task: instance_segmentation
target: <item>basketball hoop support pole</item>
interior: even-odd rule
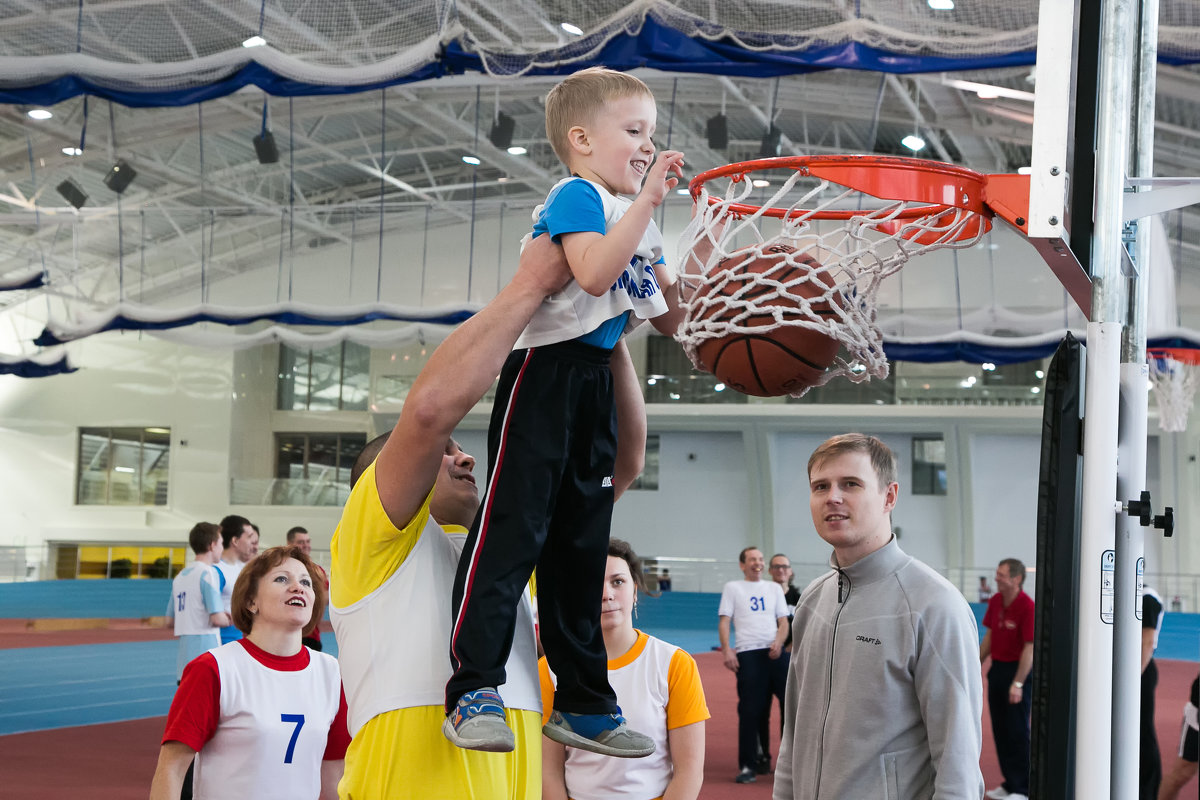
[[[1116,534],[1113,681],[1112,693],[1113,717],[1111,784],[1113,798],[1137,798],[1139,793],[1141,646],[1141,625],[1138,614],[1145,564],[1145,530],[1136,516],[1128,513],[1119,515]],[[1129,287],[1128,320],[1122,350],[1117,487],[1118,499],[1128,500],[1138,497],[1146,487],[1147,390],[1146,335],[1150,241],[1148,224],[1137,225]],[[1136,79],[1132,100],[1131,176],[1153,177],[1153,154],[1159,0],[1140,0],[1134,35],[1137,49],[1133,61]]]
[[[1101,17],[1093,249],[1094,259],[1092,317],[1088,326],[1085,401],[1084,460],[1080,540],[1078,674],[1075,719],[1075,797],[1132,800],[1136,795],[1113,793],[1112,774],[1102,766],[1105,754],[1126,759],[1128,737],[1114,727],[1113,693],[1125,691],[1112,685],[1116,579],[1121,575],[1115,568],[1118,442],[1122,334],[1128,311],[1122,267],[1123,253],[1121,210],[1128,156],[1133,31],[1135,27],[1134,0],[1102,0]],[[1135,759],[1137,726],[1133,728]]]

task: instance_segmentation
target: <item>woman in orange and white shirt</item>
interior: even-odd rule
[[[610,539],[602,603],[601,625],[608,656],[608,677],[629,726],[653,738],[657,751],[646,758],[628,759],[604,756],[567,747],[543,737],[543,800],[607,800],[614,797],[629,800],[696,800],[703,782],[705,721],[710,717],[695,660],[683,650],[633,628],[638,589],[646,591],[641,563],[629,544],[618,539]],[[545,720],[553,708],[554,678],[544,658],[539,663]]]

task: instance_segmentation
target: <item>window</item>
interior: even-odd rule
[[[351,342],[345,342],[322,350],[298,350],[285,345],[280,347],[280,358],[278,392],[278,409],[283,410],[366,410],[370,373],[370,351],[368,347]]]
[[[941,436],[914,436],[912,442],[912,491],[914,495],[947,495],[945,443]]]
[[[660,439],[659,435],[647,435],[646,444],[645,464],[642,472],[635,480],[630,487],[631,490],[641,490],[654,491],[658,490],[659,472],[659,465]]]
[[[100,505],[167,505],[167,499],[170,447],[170,429],[159,427],[138,428],[81,428],[79,434],[78,457],[77,504]]]
[[[276,468],[272,504],[289,505],[335,505],[345,501],[349,494],[351,470],[355,459],[366,443],[366,433],[276,433]]]

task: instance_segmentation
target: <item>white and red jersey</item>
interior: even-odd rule
[[[321,761],[343,759],[350,739],[346,724],[346,704],[336,658],[303,647],[295,656],[282,657],[271,655],[244,639],[210,650],[188,665],[170,710],[163,742],[180,741],[197,751],[193,783],[195,800],[223,800],[227,798],[319,798]]]

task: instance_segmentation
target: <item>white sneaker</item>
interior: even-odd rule
[[[1012,795],[1001,785],[986,792],[985,797],[991,800],[1004,800],[1011,797],[1016,800],[1017,796]]]

